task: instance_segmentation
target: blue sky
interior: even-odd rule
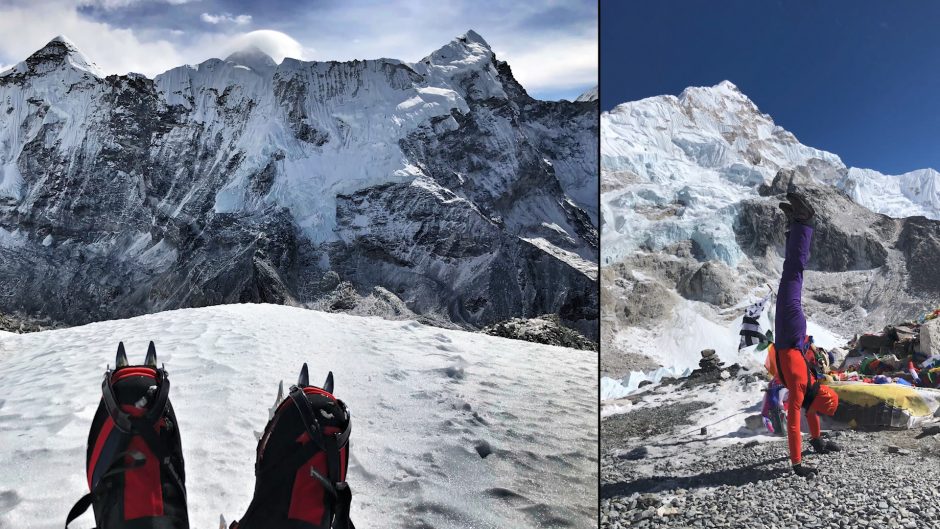
[[[285,56],[308,60],[343,60],[388,57],[415,62],[472,28],[487,40],[500,59],[508,61],[516,77],[533,96],[545,99],[573,98],[597,84],[597,3],[593,0],[547,0],[528,2],[505,0],[278,0],[254,1],[234,0],[0,0],[0,69],[20,61],[58,34],[64,34],[106,73],[139,72],[151,76],[181,64],[196,63],[212,57],[223,57],[245,43],[257,45],[280,60]]]
[[[893,174],[926,167],[940,168],[940,22],[940,2],[891,2],[872,0],[760,0],[661,0],[652,2],[601,0],[601,107],[606,110],[622,102],[663,94],[679,94],[684,87],[713,85],[725,79],[732,81],[778,124],[793,132],[804,144],[837,153],[847,165],[869,168]]]

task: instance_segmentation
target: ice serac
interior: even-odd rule
[[[737,334],[743,307],[766,294],[779,281],[786,221],[777,206],[792,183],[807,194],[819,213],[804,297],[811,324],[845,336],[907,318],[940,303],[940,288],[932,263],[940,259],[938,210],[938,172],[928,169],[891,177],[871,170],[846,167],[837,155],[805,145],[765,114],[732,83],[725,81],[713,87],[689,87],[678,96],[665,95],[622,104],[601,115],[602,316],[605,332],[601,344],[619,364],[602,366],[605,372],[618,376],[662,366],[680,369],[694,367],[699,351],[713,348],[727,361],[738,361]]]
[[[248,301],[323,306],[324,300],[342,299],[342,310],[356,311],[357,299],[376,307],[442,324],[478,328],[509,318],[558,314],[564,323],[585,331],[596,329],[596,275],[587,270],[598,261],[597,102],[547,102],[531,98],[477,32],[470,31],[414,64],[391,59],[339,62],[308,62],[287,58],[279,65],[256,47],[238,51],[227,57],[174,68],[151,79],[135,74],[101,77],[71,44],[59,39],[0,77],[0,231],[0,312],[72,324],[176,308]]]

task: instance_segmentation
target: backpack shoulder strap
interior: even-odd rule
[[[332,529],[356,529],[350,517],[350,513],[352,493],[346,481],[337,483],[336,489],[337,493],[337,498],[336,509]]]
[[[807,389],[804,398],[802,407],[808,411],[819,392],[821,384],[818,376],[816,376],[808,360],[804,356],[804,361],[806,365],[807,373],[807,382],[808,380]]]
[[[779,377],[782,384],[783,384],[786,388],[787,384],[784,378],[783,370],[781,362],[780,349],[774,346],[775,351],[775,355],[777,376]]]
[[[76,502],[70,510],[67,516],[65,527],[68,529],[68,525],[84,513],[92,504],[96,493],[106,478],[122,473],[128,470],[145,465],[145,460],[140,452],[121,452],[115,456],[113,461],[101,477],[91,492],[86,494]],[[124,461],[125,456],[130,456],[132,460],[130,465],[118,464]]]

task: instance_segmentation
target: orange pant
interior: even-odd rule
[[[802,441],[800,425],[800,414],[807,389],[816,379],[810,380],[808,376],[806,364],[802,355],[798,349],[792,348],[780,351],[780,365],[776,368],[782,372],[784,381],[789,393],[787,407],[787,434],[791,463],[796,464],[801,462]],[[819,413],[830,416],[834,414],[838,404],[838,395],[829,387],[822,384],[811,406],[807,411],[806,416],[812,438],[818,438],[821,434]]]

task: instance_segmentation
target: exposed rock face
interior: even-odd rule
[[[920,327],[919,342],[919,351],[925,353],[929,357],[940,354],[940,319],[935,319],[927,322]]]
[[[555,314],[537,318],[525,319],[516,318],[486,327],[483,332],[490,335],[545,344],[593,351],[597,351],[597,344],[575,331],[562,325]]]
[[[704,262],[697,270],[682,279],[677,287],[680,294],[690,300],[703,301],[723,307],[734,303],[732,271],[723,263],[716,261]]]
[[[920,217],[911,217],[903,221],[896,246],[903,253],[909,275],[909,285],[912,291],[920,292],[926,295],[940,296],[940,222]]]
[[[551,313],[596,339],[597,188],[597,102],[545,102],[530,98],[480,36],[471,31],[413,65],[398,61],[306,62],[289,59],[278,65],[256,49],[173,69],[152,79],[133,74],[105,77],[65,39],[57,39],[0,77],[0,285],[0,309],[73,324],[175,308],[239,302],[268,302],[374,313],[476,328],[511,318]]]
[[[22,319],[17,317],[1,314],[0,315],[0,331],[16,333],[36,332],[53,328],[48,325],[44,325],[40,322]]]

